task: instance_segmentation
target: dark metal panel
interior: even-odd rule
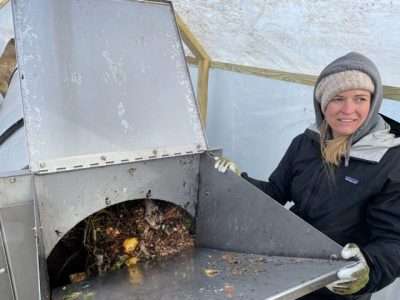
[[[323,234],[285,208],[242,178],[230,172],[223,174],[214,169],[214,160],[208,153],[201,155],[200,172],[199,202],[197,220],[197,239],[200,246],[219,249],[251,253],[294,257],[327,258],[340,253],[341,247]]]
[[[206,249],[196,249],[171,258],[148,264],[142,264],[136,268],[126,269],[100,277],[82,283],[61,288],[53,292],[53,300],[60,300],[72,295],[81,296],[77,299],[90,299],[89,295],[93,295],[93,299],[100,300],[112,299],[117,300],[179,300],[187,300],[229,299],[249,299],[288,300],[295,299],[330,282],[336,278],[335,270],[343,266],[343,262],[330,262],[325,260],[305,259],[300,259],[243,254]],[[207,271],[215,270],[208,275]]]

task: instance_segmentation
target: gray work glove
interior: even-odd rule
[[[229,169],[230,170],[239,176],[240,176],[241,172],[237,165],[232,161],[224,157],[221,157],[215,156],[214,159],[216,161],[214,166],[219,172],[224,173]]]
[[[366,286],[369,280],[369,268],[366,260],[360,249],[356,244],[351,243],[346,245],[342,250],[341,255],[344,259],[356,258],[357,260],[354,264],[345,267],[339,270],[337,274],[339,280],[336,281],[328,285],[327,288],[331,291],[336,294],[343,295],[348,295],[353,294],[359,291]]]

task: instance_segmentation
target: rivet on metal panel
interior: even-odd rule
[[[6,269],[4,268],[0,268],[0,274],[6,273]]]
[[[131,176],[133,176],[136,170],[136,168],[130,168],[129,167],[128,172]]]
[[[16,178],[15,177],[11,177],[9,180],[10,183],[15,183],[16,182]]]
[[[105,201],[105,205],[108,206],[111,204],[111,201],[108,196],[107,198],[106,196]]]

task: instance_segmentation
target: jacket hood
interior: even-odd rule
[[[370,59],[361,54],[355,52],[351,52],[343,56],[338,58],[325,67],[317,79],[314,90],[314,105],[317,129],[319,128],[324,118],[320,104],[316,99],[316,88],[322,79],[332,74],[347,71],[354,70],[363,72],[370,76],[375,86],[375,90],[371,98],[371,104],[369,113],[365,121],[359,129],[352,135],[351,140],[353,144],[371,132],[372,131],[385,129],[380,126],[382,119],[378,114],[383,100],[383,89],[378,69]]]

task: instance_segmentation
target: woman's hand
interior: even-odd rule
[[[214,166],[219,172],[224,173],[225,173],[227,169],[231,170],[233,172],[237,175],[240,176],[241,172],[237,165],[232,161],[224,157],[221,157],[215,156],[214,159],[216,162]]]
[[[360,249],[356,244],[351,243],[344,246],[341,254],[344,259],[356,258],[358,260],[353,264],[343,268],[338,271],[337,276],[340,279],[328,285],[327,288],[334,293],[341,295],[348,295],[353,294],[359,291],[366,286],[369,280],[369,268],[365,258]]]

